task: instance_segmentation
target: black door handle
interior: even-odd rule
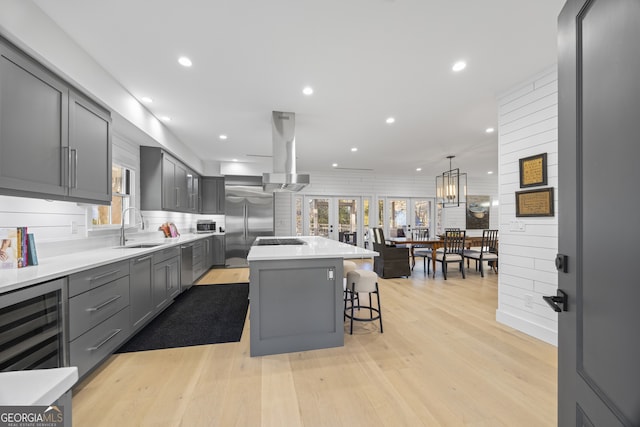
[[[556,312],[568,311],[568,297],[566,293],[561,290],[557,290],[557,296],[543,296],[544,301]]]

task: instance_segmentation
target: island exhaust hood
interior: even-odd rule
[[[263,173],[263,190],[269,192],[278,192],[282,191],[297,192],[310,183],[309,174],[296,174],[295,135],[295,113],[274,111],[272,113],[272,129],[273,173]]]

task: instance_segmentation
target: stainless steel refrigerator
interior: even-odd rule
[[[262,186],[228,185],[225,189],[225,223],[226,257],[225,263],[227,267],[236,267],[247,266],[247,255],[252,244],[257,236],[272,236],[274,232],[274,216],[273,193],[264,193]]]

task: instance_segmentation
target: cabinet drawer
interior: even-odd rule
[[[161,262],[173,257],[178,257],[180,254],[180,249],[178,245],[173,247],[167,248],[163,250],[158,251],[153,253],[154,261],[153,259],[154,264]]]
[[[78,366],[78,372],[79,378],[83,376],[95,366],[117,349],[130,335],[129,316],[129,307],[125,307],[124,309],[79,337],[70,343],[70,366]]]
[[[129,264],[128,260],[127,260],[114,263],[81,272],[69,276],[69,297],[74,296],[125,276],[129,276]]]
[[[129,277],[126,276],[76,296],[69,299],[69,326],[70,340],[73,340],[88,330],[94,327],[129,305]]]

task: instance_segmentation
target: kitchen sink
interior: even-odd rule
[[[160,246],[163,244],[161,243],[144,243],[140,244],[135,244],[117,247],[120,248],[133,248],[137,249],[142,248],[151,248],[155,247]]]

